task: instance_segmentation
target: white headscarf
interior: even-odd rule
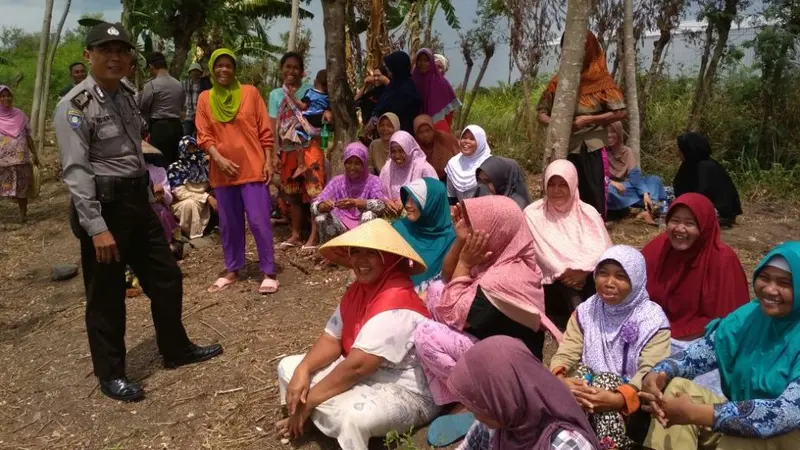
[[[440,54],[435,54],[434,57],[435,61],[441,63],[443,67],[443,72],[445,72],[446,73],[449,69],[449,61],[444,55]]]
[[[468,125],[461,134],[461,137],[467,130],[472,133],[477,143],[477,149],[471,156],[465,156],[462,152],[450,159],[445,169],[448,181],[460,192],[466,192],[477,187],[476,172],[483,162],[491,156],[491,150],[487,142],[485,131],[480,126],[474,125]]]

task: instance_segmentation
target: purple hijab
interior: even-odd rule
[[[447,381],[447,386],[469,410],[499,422],[503,426],[493,434],[491,449],[496,450],[550,450],[552,437],[563,429],[581,433],[596,449],[600,446],[585,414],[566,386],[556,377],[517,339],[506,336],[493,336],[478,342],[458,360]]]
[[[608,305],[596,294],[577,307],[577,315],[583,334],[583,345],[582,362],[596,373],[608,372],[630,378],[638,371],[639,357],[647,342],[661,329],[669,329],[669,322],[661,307],[650,300],[646,289],[647,281],[646,263],[642,254],[634,248],[626,245],[617,245],[610,248],[600,257],[595,269],[595,276],[601,263],[609,260],[617,262],[627,274],[631,283],[631,292],[619,305]]]
[[[28,120],[23,111],[15,107],[7,108],[1,105],[0,106],[0,134],[13,138],[18,138],[25,128]],[[9,87],[5,85],[0,85],[0,93],[7,90],[13,97],[13,93]]]
[[[457,108],[459,103],[455,93],[452,87],[445,77],[436,68],[434,55],[431,50],[423,48],[416,53],[415,60],[414,69],[412,73],[412,79],[423,102],[422,114],[430,115],[435,123],[445,119],[445,116]],[[424,74],[420,71],[416,61],[422,54],[426,54],[431,62],[429,71]]]
[[[337,201],[347,199],[382,199],[386,197],[382,190],[380,179],[376,175],[369,174],[367,165],[367,156],[368,150],[366,146],[360,142],[354,142],[346,146],[343,158],[345,162],[352,157],[362,160],[363,168],[361,176],[358,180],[352,180],[345,174],[340,175],[333,178],[318,197],[316,201]],[[332,212],[348,229],[352,229],[359,225],[361,211],[357,208],[344,209],[334,208]]]
[[[415,139],[407,132],[402,130],[396,132],[391,136],[389,150],[391,156],[391,143],[397,144],[402,148],[406,155],[405,166],[399,167],[390,156],[381,171],[379,177],[385,193],[390,200],[397,200],[401,199],[400,191],[403,186],[419,178],[428,177],[438,179],[438,175],[436,171],[427,161],[426,156],[419,146]]]

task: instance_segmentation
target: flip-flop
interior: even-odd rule
[[[318,249],[319,246],[316,246],[302,245],[300,249],[300,253],[303,255],[311,255],[315,254]]]
[[[269,278],[265,278],[262,282],[258,290],[259,294],[264,295],[276,293],[278,291],[280,284],[278,280]]]
[[[473,413],[461,413],[442,416],[439,417],[432,422],[428,430],[427,439],[429,444],[434,447],[444,447],[449,445],[464,437],[475,420]]]
[[[222,291],[226,289],[236,282],[224,277],[219,277],[207,290],[207,292],[212,293],[217,293]]]
[[[298,243],[287,241],[285,241],[278,245],[280,249],[286,249],[300,247],[300,244]]]

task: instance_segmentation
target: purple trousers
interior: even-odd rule
[[[234,186],[214,188],[214,192],[218,203],[219,224],[225,264],[227,272],[237,272],[245,267],[245,213],[251,231],[254,237],[259,257],[259,265],[261,272],[267,275],[275,275],[274,251],[272,229],[270,220],[271,212],[271,200],[267,184],[257,182]]]

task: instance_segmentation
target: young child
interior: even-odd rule
[[[321,128],[324,111],[329,108],[329,101],[327,91],[327,71],[324,69],[318,72],[315,79],[313,88],[308,90],[300,101],[291,96],[299,110],[303,111],[302,115],[308,121],[310,125],[316,128]],[[304,160],[304,152],[298,149],[298,166],[292,178],[296,178],[302,176],[307,169]]]

